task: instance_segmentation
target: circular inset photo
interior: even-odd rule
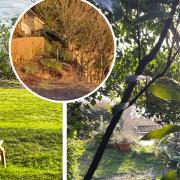
[[[13,68],[18,78],[23,85],[33,93],[49,100],[58,101],[72,101],[89,95],[98,89],[107,78],[111,72],[115,59],[116,44],[112,28],[105,16],[93,5],[85,1],[79,0],[46,0],[36,4],[25,12],[18,20],[13,30],[10,42],[10,57]]]

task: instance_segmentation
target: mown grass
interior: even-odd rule
[[[136,176],[147,174],[146,180],[149,179],[148,174],[151,171],[155,173],[161,171],[163,167],[162,168],[162,163],[155,157],[154,152],[154,147],[144,147],[134,146],[131,151],[130,153],[125,153],[121,152],[115,148],[111,147],[112,148],[107,148],[100,163],[96,172],[95,171],[94,179],[110,179],[115,176],[116,177],[125,177],[125,175],[131,175],[133,180],[137,179]],[[84,155],[80,160],[80,170],[81,174],[79,174],[83,177],[87,171],[88,168],[97,148],[91,144],[87,143],[88,144],[86,147],[86,151]],[[131,179],[130,177],[128,180]]]
[[[25,89],[16,89],[0,88],[0,139],[5,140],[3,145],[6,151],[7,168],[0,167],[0,179],[7,180],[25,179],[29,180],[34,179],[38,180],[49,179],[57,180],[61,179],[62,175],[62,138],[61,134],[62,122],[62,108],[61,104],[54,103],[48,102],[39,98],[34,96]]]

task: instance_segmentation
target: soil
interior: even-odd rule
[[[95,89],[98,85],[97,83],[89,83],[81,81],[78,75],[77,68],[73,65],[75,64],[62,63],[62,69],[59,73],[44,69],[36,62],[32,62],[28,64],[31,74],[25,72],[24,67],[27,65],[25,64],[16,65],[17,71],[20,77],[25,84],[33,91],[39,95],[48,98],[48,99],[64,101],[62,100],[71,100],[79,98],[88,94]],[[36,71],[32,73],[33,67]]]
[[[97,87],[97,84],[89,84],[76,81],[66,82],[59,81],[54,81],[50,80],[52,81],[45,81],[41,82],[38,86],[32,86],[30,87],[33,91],[42,96],[50,99],[57,100],[71,100],[79,98],[89,93]]]

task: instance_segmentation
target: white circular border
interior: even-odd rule
[[[11,50],[11,44],[14,32],[16,27],[18,23],[26,12],[36,5],[44,1],[45,0],[39,0],[39,1],[33,4],[29,7],[20,15],[12,29],[9,41],[9,51],[10,63],[15,74],[17,78],[24,87],[33,94],[38,97],[47,101],[58,103],[72,103],[76,101],[84,100],[87,97],[91,95],[97,91],[106,81],[109,77],[113,69],[115,62],[117,54],[116,53],[116,49],[117,47],[116,42],[116,38],[114,32],[110,23],[106,17],[101,11],[101,10],[96,7],[96,6],[85,0],[79,0],[89,5],[95,9],[95,10],[99,12],[104,19],[108,25],[111,31],[113,37],[114,43],[114,56],[113,61],[111,65],[111,67],[106,77],[99,86],[98,86],[92,91],[84,96],[81,97],[76,99],[70,100],[53,100],[42,96],[31,90],[21,79],[16,71],[16,70],[13,63]]]

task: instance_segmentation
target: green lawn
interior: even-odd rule
[[[56,103],[48,102],[32,95],[31,93],[24,89],[16,89],[12,88],[10,89],[6,88],[0,88],[0,139],[4,139],[4,146],[6,151],[7,167],[5,170],[1,165],[0,168],[0,179],[7,180],[14,180],[18,179],[37,180],[49,179],[58,180],[62,177],[62,138],[61,134],[62,122],[62,105]]]
[[[98,168],[96,172],[95,171],[94,179],[100,179],[104,180],[106,179],[111,180],[111,178],[116,177],[122,178],[130,180],[134,180],[139,179],[139,176],[141,180],[146,180],[151,179],[145,174],[149,174],[152,170],[152,172],[157,173],[161,172],[162,168],[162,163],[158,160],[157,159],[154,154],[154,147],[148,147],[144,148],[144,147],[143,147],[136,146],[132,147],[132,151],[129,153],[124,153],[114,148],[107,148],[105,152]],[[86,147],[86,151],[84,155],[80,160],[80,172],[82,173],[79,175],[83,177],[87,170],[94,155],[97,148],[91,144],[87,143],[88,144]],[[145,178],[143,177],[146,176]]]

